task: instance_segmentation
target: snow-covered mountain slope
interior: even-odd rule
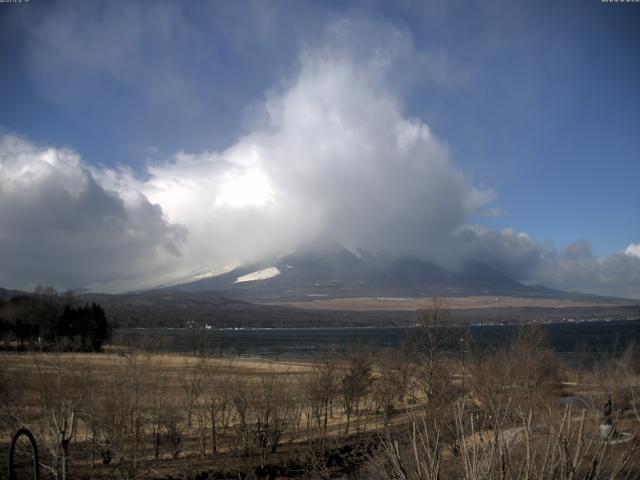
[[[448,296],[469,295],[564,296],[569,294],[540,287],[532,287],[521,284],[488,265],[477,262],[465,264],[455,271],[446,269],[434,263],[411,257],[399,257],[362,251],[354,252],[336,245],[331,245],[302,249],[281,257],[242,267],[223,274],[173,286],[173,290],[193,292],[204,291],[221,291],[226,295],[253,300],[278,299],[299,299],[317,296],[333,297],[378,296],[394,297],[444,295]]]

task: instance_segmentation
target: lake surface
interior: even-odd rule
[[[185,329],[124,329],[113,331],[113,343],[149,342],[155,346],[178,352],[192,351],[198,349],[228,356],[241,355],[274,358],[308,358],[329,350],[344,351],[353,348],[380,348],[399,347],[404,343],[412,329],[408,327],[379,327],[363,328],[298,328],[201,330]],[[591,357],[621,353],[630,342],[640,343],[640,320],[622,320],[618,321],[597,321],[543,324],[542,328],[547,333],[552,348],[561,356],[572,357],[578,351]],[[464,328],[458,327],[447,330],[452,342],[449,348],[460,352],[464,344],[468,349],[470,341],[478,348],[488,350],[510,342],[518,327],[511,325],[472,325]],[[468,339],[464,342],[459,340],[464,337]]]

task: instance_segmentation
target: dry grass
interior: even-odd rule
[[[442,301],[452,310],[465,309],[538,307],[548,308],[598,307],[626,305],[625,301],[605,301],[518,297],[494,296],[468,296],[466,297],[441,297]],[[270,303],[275,305],[280,304],[299,308],[325,310],[372,311],[382,311],[386,310],[393,311],[415,311],[423,308],[430,302],[430,298],[391,298],[369,297],[356,297],[352,298],[316,298],[309,301]]]
[[[550,354],[541,342],[530,335],[501,355],[470,358],[465,369],[465,391],[461,391],[461,366],[452,358],[404,358],[399,352],[369,353],[347,358],[328,357],[315,364],[254,359],[200,357],[180,354],[148,353],[124,350],[100,354],[0,353],[0,400],[4,409],[0,415],[0,441],[4,448],[19,423],[31,428],[42,445],[55,445],[49,425],[52,415],[66,416],[72,410],[86,415],[90,399],[97,410],[95,427],[102,432],[111,432],[104,412],[127,416],[127,422],[142,422],[138,430],[119,424],[127,432],[120,438],[106,438],[104,433],[91,434],[91,423],[79,422],[72,436],[70,454],[73,476],[103,478],[110,475],[123,478],[177,476],[186,477],[203,470],[249,471],[257,464],[276,464],[303,457],[321,459],[327,457],[312,446],[354,444],[355,425],[382,441],[383,450],[370,461],[415,463],[415,448],[422,448],[418,459],[438,459],[440,478],[480,479],[469,473],[471,466],[459,460],[485,441],[485,463],[500,461],[497,433],[518,439],[511,450],[513,469],[523,457],[526,445],[535,446],[541,459],[549,434],[565,423],[573,432],[580,421],[582,405],[567,417],[559,400],[561,396],[578,396],[585,399],[586,416],[582,428],[585,438],[592,439],[598,422],[598,405],[611,392],[618,412],[618,429],[636,432],[640,424],[634,392],[640,392],[640,377],[632,368],[637,359],[629,355],[622,360],[606,362],[594,370],[551,373],[544,361]],[[343,398],[347,373],[357,374],[359,368],[368,380],[350,420],[352,429],[345,435],[346,418]],[[332,367],[326,428],[322,424],[322,402],[314,404],[312,398],[323,393],[310,391],[311,379]],[[217,416],[219,443],[216,453],[212,452],[210,414],[213,407]],[[104,449],[108,442],[115,459],[105,466],[97,454],[92,461],[89,452]],[[152,445],[154,428],[163,439],[156,459]],[[319,476],[336,473],[318,464],[308,474]],[[265,435],[279,434],[276,453],[271,451]],[[172,452],[169,434],[175,430],[179,435],[179,450]],[[392,468],[386,479],[431,477],[394,474]],[[220,420],[222,400],[228,402],[226,423]],[[539,389],[535,386],[550,379],[556,387]],[[476,430],[469,430],[469,415],[476,417]],[[467,408],[457,411],[452,407],[463,399]],[[526,424],[526,411],[534,412],[534,422]],[[394,413],[388,417],[382,414],[389,403]],[[422,472],[436,468],[434,463],[422,465]],[[49,451],[43,447],[44,461],[51,463]],[[126,456],[133,450],[138,451],[135,462]],[[129,462],[118,467],[118,454]],[[624,388],[611,380],[624,379]]]

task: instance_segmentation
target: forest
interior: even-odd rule
[[[0,298],[0,349],[37,350],[47,351],[51,350],[97,352],[101,350],[103,344],[108,337],[110,329],[105,312],[102,307],[94,302],[80,305],[71,292],[60,295],[51,287],[37,287],[34,293],[14,296],[5,301]]]

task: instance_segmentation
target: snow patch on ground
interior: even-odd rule
[[[261,270],[245,275],[238,277],[234,283],[238,283],[269,279],[274,277],[280,275],[280,270],[276,267],[270,267],[265,269]]]
[[[210,272],[202,272],[204,273],[200,273],[193,276],[193,280],[199,280],[213,277],[218,275],[218,273]]]

